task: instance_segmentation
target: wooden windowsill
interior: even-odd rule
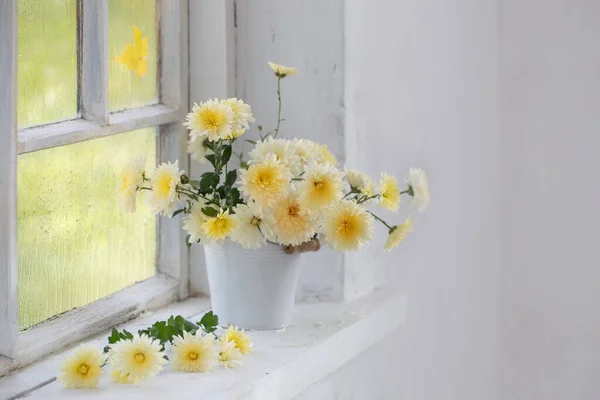
[[[405,294],[391,294],[382,290],[360,300],[346,303],[317,303],[296,305],[293,325],[282,331],[251,332],[255,351],[243,359],[244,364],[240,369],[228,370],[218,366],[213,372],[193,374],[165,370],[156,378],[139,385],[120,385],[110,382],[105,373],[98,390],[66,390],[56,381],[31,392],[26,399],[139,399],[158,398],[197,399],[201,398],[220,399],[291,399],[345,364],[398,328],[406,320],[407,298]],[[65,354],[57,354],[27,368],[0,379],[0,398],[7,398],[54,377]],[[149,315],[145,315],[122,326],[129,330],[136,330],[149,324],[158,319],[165,319],[172,314],[180,314],[196,320],[211,306],[207,298],[195,298],[168,306]],[[106,333],[88,342],[103,347],[106,343]]]

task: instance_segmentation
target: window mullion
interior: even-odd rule
[[[18,335],[17,250],[17,213],[16,192],[17,100],[16,96],[17,82],[17,0],[0,1],[0,37],[2,41],[0,48],[0,111],[0,356],[12,358],[14,354]]]
[[[107,125],[109,120],[108,97],[108,0],[80,0],[79,9],[82,17],[80,21],[79,38],[80,47],[79,58],[81,60],[80,83],[79,91],[80,95],[80,110],[83,118],[102,125]]]

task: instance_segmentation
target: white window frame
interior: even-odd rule
[[[81,62],[79,99],[80,119],[17,130],[17,0],[1,0],[0,5],[0,169],[0,376],[77,342],[81,341],[136,316],[146,309],[156,308],[188,296],[189,280],[189,256],[179,218],[158,220],[157,274],[153,277],[87,305],[67,312],[19,333],[18,316],[17,198],[17,154],[70,144],[147,127],[158,127],[158,161],[178,159],[181,169],[188,169],[186,146],[187,133],[182,123],[188,107],[189,75],[188,0],[158,0],[159,26],[159,82],[160,104],[110,114],[108,106],[108,0],[79,0],[78,5],[82,17],[78,51]]]

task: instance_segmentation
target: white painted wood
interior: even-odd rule
[[[188,2],[176,0],[160,0],[159,4],[160,24],[160,60],[161,102],[177,110],[177,116],[176,121],[159,127],[160,162],[178,160],[180,169],[188,171],[189,163],[189,157],[186,150],[187,146],[187,133],[182,124],[187,111],[188,99],[188,45]],[[185,243],[185,233],[182,229],[180,216],[173,219],[159,218],[159,230],[158,270],[180,281],[179,294],[179,299],[188,297],[189,287],[189,251]]]
[[[102,126],[94,122],[80,119],[24,129],[19,131],[18,154],[26,153],[53,147],[61,146],[138,129],[179,121],[179,112],[165,105],[155,105],[109,114],[110,125]]]
[[[17,0],[9,0],[0,2],[0,113],[0,356],[13,357],[15,345],[18,334],[17,255],[17,231],[16,182],[16,161],[17,101],[16,97],[17,85]]]
[[[101,125],[106,125],[108,121],[108,64],[109,60],[108,53],[108,0],[82,0],[81,5],[81,11],[82,17],[80,39],[82,45],[79,56],[81,60],[81,70],[80,103],[82,117]]]
[[[294,325],[283,331],[251,332],[255,351],[243,359],[243,367],[232,370],[217,368],[211,373],[184,373],[165,370],[157,377],[141,385],[118,385],[110,382],[106,375],[101,380],[100,389],[85,392],[85,399],[137,399],[160,398],[195,399],[201,398],[220,399],[236,399],[279,400],[292,399],[311,385],[319,381],[395,331],[405,322],[408,303],[406,295],[392,295],[381,291],[355,302],[342,303],[302,304],[295,306]],[[45,365],[33,366],[18,373],[0,380],[0,390],[13,391],[19,382],[28,381],[31,387],[37,381],[43,381],[58,370],[58,365],[65,355],[60,355],[44,361]],[[82,391],[65,390],[56,382],[33,392],[28,399],[82,399]],[[189,319],[196,320],[201,317],[208,303],[206,299],[195,299],[190,302],[198,302],[198,312]],[[92,342],[101,347],[105,344],[106,334]],[[127,329],[136,329],[144,325],[129,323]],[[155,318],[163,318],[171,313],[167,312]]]
[[[152,278],[138,283],[88,305],[71,310],[35,326],[19,335],[15,359],[9,369],[23,367],[49,354],[63,350],[69,346],[89,338],[114,326],[137,316],[144,311],[159,308],[177,299],[179,283],[169,276],[160,274]]]
[[[214,98],[225,98],[235,96],[236,86],[236,80],[234,0],[206,0],[204,1],[191,1],[189,12],[190,21],[194,21],[190,26],[190,104]],[[209,294],[209,289],[202,245],[193,245],[190,254],[190,293],[195,294]],[[196,180],[204,172],[208,171],[210,164],[200,164],[192,160],[190,164],[190,174]]]

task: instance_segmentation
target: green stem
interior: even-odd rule
[[[369,197],[366,197],[366,196],[362,198],[362,199],[357,202],[357,204],[361,204],[371,199],[379,197],[379,194],[374,195]]]
[[[367,210],[367,212],[373,216],[374,218],[382,223],[389,229],[393,229],[393,227],[388,224],[382,219],[370,211]]]
[[[274,132],[273,138],[277,138],[279,132],[281,119],[281,92],[280,87],[281,77],[278,77],[277,85],[278,105],[278,117],[277,126]]]

